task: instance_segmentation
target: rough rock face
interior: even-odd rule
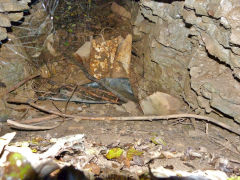
[[[7,32],[6,28],[11,27],[11,22],[16,22],[22,19],[23,17],[23,11],[29,9],[28,3],[32,1],[30,0],[1,0],[0,3],[0,41],[6,39],[7,37]]]
[[[140,99],[144,98],[147,95],[151,94],[155,91],[162,91],[178,97],[183,93],[185,81],[188,79],[188,65],[191,57],[190,56],[192,47],[192,43],[188,37],[190,30],[186,25],[181,17],[181,11],[183,10],[184,2],[175,1],[171,4],[152,1],[146,1],[142,0],[140,3],[140,8],[139,13],[134,24],[135,26],[134,31],[136,46],[144,44],[138,55],[143,59],[144,72],[144,78],[139,81],[140,87],[137,92]]]
[[[240,58],[239,54],[240,50],[239,46],[240,44],[240,1],[230,0],[207,1],[203,1],[204,3],[194,0],[187,0],[185,3],[185,8],[182,14],[185,21],[193,26],[192,30],[198,33],[198,39],[203,42],[203,44],[206,48],[208,53],[227,65],[233,70],[233,74],[236,78],[240,79]],[[194,19],[197,21],[188,20],[190,19]]]
[[[12,31],[7,34],[0,33],[0,40],[6,39],[7,36],[9,40],[0,47],[0,82],[5,84],[7,87],[11,86],[15,84],[30,74],[34,68],[33,63],[33,58],[37,58],[39,56],[43,46],[43,42],[38,39],[48,36],[48,32],[51,31],[51,20],[47,21],[46,17],[48,17],[41,3],[38,3],[32,6],[29,10],[29,15],[23,17],[23,11],[29,8],[28,3],[32,0],[0,0],[0,25],[5,31],[5,27],[11,27]],[[18,21],[21,20],[18,26],[16,25],[12,25],[12,21]],[[20,13],[22,15],[17,18],[12,18]]]
[[[195,0],[175,1],[171,3],[166,3],[157,1],[141,0],[139,12],[134,24],[135,45],[141,47],[142,42],[151,48],[143,48],[142,53],[138,54],[141,58],[147,74],[143,80],[139,80],[139,84],[143,86],[137,90],[140,98],[144,98],[149,92],[159,90],[178,97],[182,96],[187,103],[194,109],[203,110],[208,113],[216,110],[231,117],[240,122],[240,45],[240,1],[232,0],[217,0],[213,1],[205,0]],[[155,83],[155,89],[147,85]]]
[[[0,49],[0,82],[4,83],[7,86],[13,85],[15,83],[19,81],[27,75],[28,75],[29,69],[29,68],[26,61],[27,57],[25,50],[21,46],[21,42],[16,36],[11,33],[7,33],[7,32],[6,28],[10,28],[12,26],[11,22],[16,22],[20,21],[23,17],[24,13],[23,12],[24,10],[29,9],[28,3],[32,1],[30,0],[0,0],[0,43],[1,45],[1,40],[3,40],[7,38],[11,39],[11,42],[4,44]]]

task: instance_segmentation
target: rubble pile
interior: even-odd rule
[[[139,2],[140,8],[139,12],[134,23],[134,39],[136,47],[140,47],[139,55],[145,68],[144,79],[139,79],[138,97],[143,98],[148,94],[157,89],[183,99],[198,112],[205,112],[209,113],[216,110],[231,117],[236,121],[240,121],[240,82],[240,35],[240,2],[232,0],[204,1],[191,0],[179,1],[174,1],[170,3],[156,1],[142,0]]]

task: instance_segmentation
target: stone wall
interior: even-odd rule
[[[141,0],[139,3],[140,8],[134,24],[134,45],[143,67],[145,67],[144,77],[137,80],[140,87],[137,90],[138,97],[142,98],[151,93],[158,90],[165,92],[180,98],[187,102],[194,110],[209,113],[216,111],[231,117],[240,122],[240,24],[240,1],[232,0],[217,0],[213,1],[205,0],[200,1],[196,0],[174,1],[169,3],[159,1]],[[140,62],[134,61],[136,68]]]
[[[24,15],[23,11],[29,9],[28,3],[32,2],[30,1],[32,0],[4,0],[0,2],[0,41],[6,39],[8,35],[7,34],[7,29],[5,28],[10,28],[11,26],[11,22],[16,22],[20,21],[23,17]]]

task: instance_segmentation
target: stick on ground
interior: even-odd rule
[[[5,94],[9,93],[15,90],[19,87],[26,83],[26,82],[39,76],[39,74],[34,74],[36,75],[32,75],[26,78],[12,87],[7,90]]]
[[[82,120],[89,120],[102,121],[106,120],[111,121],[146,121],[161,120],[165,120],[183,118],[193,118],[197,120],[201,120],[204,121],[209,122],[227,130],[240,136],[240,131],[234,128],[215,119],[210,117],[192,114],[179,114],[160,116],[138,116],[118,117],[92,117],[73,115],[64,114],[62,113],[46,109],[43,107],[31,102],[22,102],[15,100],[8,100],[8,102],[13,103],[18,103],[27,104],[34,108],[50,114],[59,115],[57,116],[64,117],[73,118],[79,121]]]
[[[49,120],[54,119],[58,117],[60,116],[58,116],[53,114],[51,115],[50,115],[42,117],[35,118],[23,120],[20,121],[16,120],[16,122],[27,124],[34,123],[36,123]]]
[[[9,120],[7,120],[8,125],[9,125],[13,128],[20,130],[48,130],[53,129],[59,126],[61,123],[56,124],[58,125],[50,126],[37,126],[22,124],[15,121]]]

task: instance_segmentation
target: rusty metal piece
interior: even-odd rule
[[[110,92],[104,90],[98,89],[87,87],[79,86],[80,90],[81,89],[86,93],[92,96],[99,98],[103,100],[108,101],[115,104],[119,104],[118,100],[119,102],[119,100],[115,95]],[[110,98],[115,98],[113,99]],[[108,97],[109,96],[111,97]]]
[[[89,73],[96,78],[99,79],[106,77],[110,77],[111,68],[112,70],[113,68],[114,61],[115,59],[115,55],[120,42],[121,42],[122,38],[123,37],[119,36],[118,37],[111,40],[106,40],[106,42],[103,38],[95,39],[97,40],[92,40],[92,45],[90,58],[89,63]]]

